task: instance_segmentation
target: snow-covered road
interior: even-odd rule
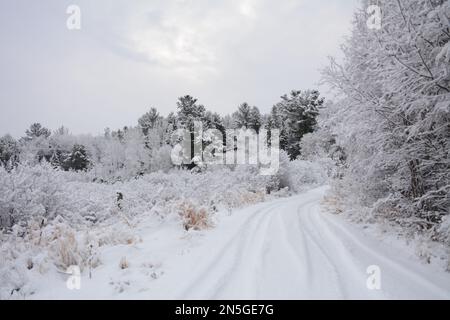
[[[153,284],[157,286],[148,292],[146,298],[217,299],[412,299],[450,298],[450,274],[442,272],[420,262],[409,254],[405,253],[403,247],[388,245],[379,241],[347,223],[340,217],[324,212],[320,207],[326,188],[320,188],[292,198],[279,200],[261,205],[236,213],[204,237],[201,244],[188,254],[178,257],[163,277]],[[381,290],[368,289],[367,281],[370,276],[366,270],[371,266],[379,267]]]
[[[29,298],[39,299],[268,299],[450,299],[450,275],[434,264],[429,265],[418,259],[412,249],[391,235],[377,235],[363,230],[361,225],[352,225],[341,216],[324,211],[322,201],[328,188],[322,187],[291,198],[284,198],[234,211],[231,215],[223,211],[215,228],[197,233],[184,233],[177,221],[156,224],[143,220],[135,230],[136,235],[142,239],[139,243],[106,247],[100,254],[101,265],[93,270],[91,279],[85,271],[82,276],[80,290],[67,290],[65,282],[68,277],[60,274],[48,274],[33,283],[36,293]],[[366,270],[371,267],[379,270],[380,291],[367,286],[369,275]],[[118,264],[125,256],[128,267],[120,269]]]

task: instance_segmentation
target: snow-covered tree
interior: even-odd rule
[[[189,130],[193,131],[194,127],[194,121],[200,121],[204,120],[206,110],[204,106],[197,104],[197,100],[191,96],[187,95],[179,98],[177,103],[178,113],[178,120],[180,124]]]
[[[63,169],[66,170],[83,171],[88,169],[90,162],[87,152],[84,146],[79,144],[75,144],[72,148],[72,150],[66,155],[62,165]]]
[[[281,97],[282,101],[277,104],[276,108],[272,109],[273,117],[273,125],[281,125],[282,135],[284,140],[282,145],[289,155],[291,159],[295,159],[301,154],[300,145],[301,139],[305,134],[313,132],[316,122],[316,118],[319,113],[319,108],[324,104],[324,99],[320,97],[320,93],[316,90],[309,90],[305,91],[293,90],[288,97],[288,95],[284,95]],[[281,114],[282,123],[280,123],[279,114]]]
[[[19,158],[19,153],[20,151],[18,142],[10,135],[6,135],[0,138],[0,165],[6,166],[10,164],[14,165],[18,162]]]
[[[138,121],[139,126],[141,129],[144,135],[147,135],[149,131],[150,130],[156,127],[156,126],[161,119],[159,113],[156,108],[151,108],[149,112],[145,113]]]
[[[234,112],[232,116],[234,121],[234,127],[239,129],[243,128],[247,129],[250,128],[251,118],[251,111],[252,107],[247,103],[245,102],[238,106],[238,111]]]
[[[250,118],[249,127],[257,132],[259,132],[260,129],[262,125],[263,120],[262,117],[260,110],[256,107],[255,106],[251,108],[250,114]]]
[[[354,195],[360,203],[373,208],[376,215],[419,229],[436,230],[444,217],[449,214],[450,200],[450,162],[449,158],[450,142],[450,23],[450,2],[446,0],[400,0],[394,1],[380,0],[376,3],[381,7],[383,15],[381,30],[372,30],[367,27],[368,15],[365,10],[370,2],[362,1],[362,9],[355,16],[352,35],[343,47],[344,60],[341,65],[332,59],[330,66],[324,72],[324,79],[337,90],[341,97],[337,103],[334,122],[346,124],[333,126],[331,130],[337,133],[337,142],[346,150],[348,171],[345,178],[353,182],[347,186],[348,194]]]
[[[30,140],[31,140],[35,138],[42,137],[47,138],[51,135],[51,131],[48,129],[44,127],[39,123],[33,123],[30,127],[30,128],[26,130],[26,137],[23,139]]]

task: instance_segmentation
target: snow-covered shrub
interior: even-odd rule
[[[0,300],[7,299],[13,297],[21,297],[24,295],[29,294],[31,290],[27,284],[29,281],[26,259],[27,261],[26,254],[22,254],[22,252],[16,249],[17,245],[11,241],[12,242],[6,242],[2,241],[2,245],[0,247]]]
[[[182,220],[184,229],[187,231],[191,230],[202,230],[210,228],[212,225],[210,214],[205,207],[198,207],[191,202],[186,200],[179,205],[179,214]]]
[[[321,162],[298,159],[296,160],[290,161],[286,152],[282,151],[280,153],[280,169],[277,178],[279,181],[280,188],[286,188],[295,193],[303,191],[307,188],[312,188],[310,187],[326,184],[328,181],[328,177],[326,167]]]
[[[189,170],[173,169],[165,173],[161,171],[145,174],[137,178],[113,183],[93,182],[91,172],[67,172],[56,169],[49,163],[44,162],[34,165],[19,165],[10,171],[0,168],[0,209],[3,231],[0,240],[0,250],[2,254],[0,260],[0,297],[10,298],[13,290],[15,295],[30,295],[34,288],[28,287],[28,277],[40,276],[51,270],[63,272],[71,265],[77,265],[83,270],[90,270],[103,262],[98,254],[100,247],[123,244],[128,245],[141,242],[135,231],[141,221],[175,221],[187,230],[199,230],[212,227],[216,212],[223,210],[231,210],[266,200],[270,191],[273,195],[280,187],[279,176],[261,176],[256,166],[210,167],[199,173],[193,173]],[[296,181],[297,185],[308,180]]]
[[[14,224],[28,221],[33,217],[41,217],[47,219],[52,219],[62,212],[68,200],[66,195],[63,191],[64,180],[60,172],[56,170],[48,163],[45,162],[35,166],[19,165],[8,172],[4,168],[0,167],[0,228],[11,228]]]
[[[290,161],[288,168],[288,185],[291,190],[295,192],[300,192],[304,190],[308,187],[322,185],[327,183],[328,179],[326,172],[323,167],[319,163],[303,160],[298,160]]]
[[[330,177],[339,178],[345,161],[345,155],[344,151],[336,142],[335,138],[328,129],[319,127],[314,133],[310,133],[304,136],[300,144],[302,152],[301,159],[307,160],[319,164],[327,174]],[[319,118],[320,123],[323,124],[322,118],[326,117],[327,113],[323,112]],[[330,106],[331,102],[326,105]]]
[[[279,174],[275,176],[260,176],[257,166],[211,167],[200,173],[193,173],[187,170],[174,169],[166,173],[156,172],[144,175],[137,179],[107,183],[92,182],[90,172],[79,173],[59,171],[46,162],[36,165],[20,165],[9,172],[0,168],[0,215],[3,227],[7,228],[17,223],[26,223],[39,220],[44,226],[58,215],[75,227],[102,223],[112,218],[128,222],[135,217],[148,212],[156,213],[161,218],[175,212],[178,202],[183,199],[188,199],[213,212],[223,209],[232,209],[263,201],[268,193],[275,192],[281,188],[288,187],[294,191],[300,191],[303,185],[316,185],[326,181],[321,175],[319,166],[309,162],[299,160],[291,162],[287,159],[281,161]]]
[[[45,236],[50,243],[50,251],[52,260],[55,261],[57,267],[62,270],[66,270],[70,266],[75,265],[80,266],[84,265],[83,260],[82,254],[79,247],[78,242],[76,238],[76,230],[70,227],[64,223],[56,223],[52,224],[52,228],[51,233],[47,232]]]

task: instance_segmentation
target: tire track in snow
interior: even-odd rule
[[[169,296],[184,299],[308,299],[316,298],[327,299],[372,299],[401,298],[444,297],[450,290],[445,291],[444,287],[450,288],[450,277],[441,285],[430,269],[422,275],[398,260],[389,258],[389,248],[384,248],[376,243],[370,245],[358,230],[349,230],[342,221],[330,214],[321,211],[320,202],[326,189],[320,188],[289,199],[283,199],[267,204],[260,204],[256,210],[243,209],[242,213],[238,212],[231,217],[226,228],[218,228],[205,235],[203,246],[193,249],[194,253],[180,258],[177,262],[184,267],[174,268],[172,274],[166,273]],[[367,267],[378,262],[383,265],[383,272],[389,272],[383,281],[390,280],[393,284],[386,290],[373,292],[366,287],[367,276],[366,271]],[[172,289],[174,284],[184,283],[182,288]]]
[[[335,241],[338,241],[343,244],[343,240],[346,239],[357,247],[373,260],[375,262],[386,267],[387,271],[395,273],[397,279],[404,279],[406,274],[411,286],[411,282],[415,282],[417,287],[424,289],[427,289],[435,295],[445,299],[450,299],[450,292],[433,283],[428,280],[421,274],[410,269],[407,264],[402,264],[391,257],[389,258],[379,253],[375,250],[364,244],[361,238],[357,239],[356,237],[340,224],[336,222],[331,218],[322,213],[317,216],[316,222],[320,223],[323,230],[328,230],[329,234],[333,237]],[[336,231],[332,231],[331,228],[338,230],[340,237],[336,237]]]
[[[254,297],[257,293],[257,289],[259,281],[262,277],[258,276],[260,274],[258,261],[256,252],[257,253],[264,250],[265,241],[264,236],[267,232],[271,218],[270,212],[272,211],[273,207],[270,210],[264,211],[251,233],[245,235],[244,243],[239,246],[238,254],[234,256],[233,263],[224,275],[222,279],[221,286],[217,287],[212,299],[219,299],[226,287],[229,291],[230,289],[234,291],[236,286],[246,283],[247,285],[243,287],[244,292],[239,292],[239,294],[243,294],[249,298]],[[258,245],[258,239],[262,245]],[[251,281],[253,286],[248,285]],[[258,247],[252,246],[252,243]],[[260,230],[266,230],[263,232]],[[249,292],[250,289],[253,292]]]
[[[282,225],[283,231],[280,236],[284,238],[285,246],[289,248],[292,253],[296,256],[299,268],[303,267],[304,271],[297,276],[303,276],[301,280],[304,285],[299,287],[298,297],[304,299],[310,299],[314,297],[324,297],[320,295],[321,289],[324,285],[328,285],[328,292],[329,290],[330,281],[324,281],[326,277],[329,277],[330,272],[334,274],[335,282],[335,294],[329,297],[335,298],[336,296],[343,297],[342,287],[337,276],[336,268],[322,250],[305,231],[300,225],[298,215],[311,203],[317,200],[312,200],[298,206],[295,201],[289,206],[288,211],[277,215],[278,221]],[[316,271],[326,263],[329,267],[326,273]],[[293,277],[291,281],[295,280],[296,273],[292,273]],[[289,285],[288,280],[285,285]],[[312,244],[316,250],[313,250]]]
[[[299,228],[304,235],[306,239],[306,243],[317,248],[319,253],[329,266],[329,269],[333,275],[334,285],[335,290],[339,297],[343,299],[347,298],[349,294],[345,287],[342,277],[342,273],[336,262],[332,260],[330,254],[325,248],[323,239],[318,239],[315,233],[310,230],[308,224],[311,222],[307,221],[305,223],[305,218],[309,214],[308,209],[313,203],[312,201],[304,206],[298,208],[297,211],[298,215],[297,216],[298,220]],[[311,275],[317,277],[317,271]],[[302,213],[300,210],[300,208],[304,209]],[[316,261],[316,270],[317,268],[317,259]],[[323,275],[319,275],[320,278]]]
[[[316,212],[311,209],[318,205],[313,203],[309,206],[307,211],[300,216],[302,222],[305,230],[314,244],[318,247],[333,267],[336,280],[339,284],[340,291],[343,293],[343,299],[367,299],[376,298],[381,299],[385,298],[382,293],[375,291],[371,291],[366,287],[366,283],[368,275],[365,273],[368,266],[362,266],[355,264],[355,256],[343,245],[328,233],[326,234],[319,224],[314,221],[314,217],[320,212],[320,207]]]
[[[270,211],[279,204],[273,204],[268,207],[257,210],[251,214],[239,228],[237,232],[230,237],[218,248],[211,248],[218,251],[210,258],[206,264],[201,267],[201,271],[197,271],[195,276],[190,279],[190,284],[181,291],[180,298],[182,299],[187,296],[192,296],[193,291],[196,295],[205,298],[217,295],[218,289],[223,288],[228,279],[242,256],[242,243],[246,243],[246,239],[252,232],[256,232],[261,222],[262,218],[266,217],[265,213]],[[205,291],[202,287],[205,287],[206,282],[207,291],[200,293],[200,291]],[[211,273],[220,273],[215,275],[211,279]],[[228,265],[225,269],[223,264]],[[230,264],[230,258],[231,260],[231,267]]]

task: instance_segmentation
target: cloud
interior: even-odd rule
[[[220,65],[219,61],[227,50],[226,46],[231,36],[236,41],[251,30],[257,17],[254,0],[217,2],[212,5],[210,1],[192,1],[186,0],[173,2],[162,6],[155,10],[150,10],[135,14],[127,23],[125,39],[121,45],[133,55],[145,56],[149,62],[174,71],[183,71],[184,76],[189,71],[190,76],[201,75],[205,72],[214,73],[220,72]]]
[[[77,133],[87,132],[98,133],[108,126],[113,128],[135,124],[137,118],[151,106],[156,107],[164,114],[175,110],[177,97],[191,93],[210,109],[225,114],[233,112],[239,103],[246,101],[266,111],[285,93],[291,90],[315,87],[319,77],[318,69],[326,63],[326,56],[337,53],[344,34],[348,31],[353,10],[358,1],[324,0],[311,1],[301,0],[224,0],[220,1],[200,0],[95,0],[79,0],[73,1],[47,0],[36,2],[17,0],[0,2],[0,37],[3,41],[0,57],[0,113],[0,135],[9,132],[19,136],[31,122],[40,121],[53,129],[63,124]],[[82,30],[73,32],[66,30],[66,7],[73,3],[79,4],[82,14]]]

